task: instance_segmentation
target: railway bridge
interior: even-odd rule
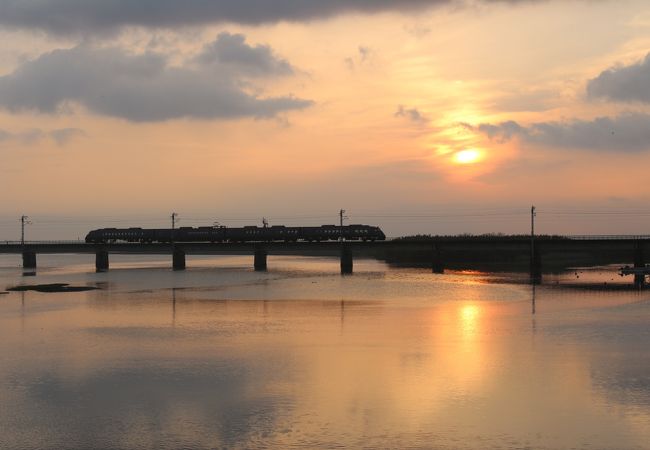
[[[74,241],[29,241],[24,243],[7,241],[0,243],[0,254],[21,254],[24,269],[35,269],[37,265],[37,254],[95,254],[95,269],[99,272],[108,271],[110,254],[150,254],[171,255],[172,269],[177,270],[184,270],[186,266],[186,256],[191,255],[253,255],[253,265],[256,271],[265,271],[267,267],[267,258],[268,254],[277,255],[336,256],[341,259],[341,273],[353,273],[353,254],[366,255],[371,244],[362,242],[271,242],[225,243],[187,242],[173,244],[165,243],[109,243],[97,244]]]
[[[642,281],[646,270],[646,259],[650,254],[650,235],[638,236],[538,236],[533,239],[529,236],[445,236],[422,239],[399,239],[371,242],[352,241],[340,242],[260,242],[230,243],[185,242],[172,244],[166,243],[115,243],[95,244],[76,241],[28,241],[24,242],[0,241],[0,254],[13,254],[22,255],[23,268],[28,269],[37,268],[37,254],[94,254],[96,270],[100,272],[109,270],[110,254],[163,254],[171,256],[171,267],[175,270],[185,270],[186,256],[197,255],[251,255],[254,269],[258,271],[267,271],[267,255],[331,256],[340,258],[341,274],[353,273],[353,262],[355,258],[374,258],[398,265],[430,267],[433,272],[441,273],[448,269],[475,268],[489,270],[499,269],[529,271],[532,281],[541,281],[542,273],[570,267],[609,264],[631,265],[638,270],[634,273],[637,280]]]

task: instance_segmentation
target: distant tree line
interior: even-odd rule
[[[421,234],[399,237],[392,239],[393,242],[402,242],[415,243],[420,242],[425,243],[433,241],[440,242],[462,239],[463,240],[479,240],[483,241],[488,240],[500,240],[498,241],[510,240],[515,241],[530,240],[530,234],[515,234],[493,233],[476,234],[462,233],[464,234],[452,235],[441,235]],[[567,240],[567,237],[558,235],[535,235],[535,240]]]

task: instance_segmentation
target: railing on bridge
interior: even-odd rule
[[[33,240],[29,241],[25,240],[23,245],[28,245],[51,244],[81,244],[86,242],[82,240],[37,240],[39,241]],[[0,240],[0,245],[19,245],[23,244],[23,242],[19,240]]]
[[[572,240],[582,240],[586,241],[591,240],[650,240],[650,235],[567,235],[565,236],[557,236],[557,238]],[[60,244],[87,244],[84,240],[37,240],[23,241],[25,245]],[[438,238],[446,239],[453,238],[466,238],[470,239],[484,237],[479,235],[470,235],[468,236],[438,236]],[[19,245],[24,244],[19,240],[0,240],[0,245]],[[392,242],[390,241],[403,242],[398,238],[388,238],[383,242]],[[138,242],[129,242],[121,241],[113,244],[138,244]],[[516,236],[522,239],[526,239],[526,236]],[[503,236],[495,238],[508,238],[508,236]],[[196,242],[206,244],[206,242]]]
[[[650,235],[573,235],[559,236],[555,236],[560,239],[579,240],[650,240]],[[87,244],[84,240],[79,239],[77,240],[37,240],[23,241],[25,245],[58,244]],[[484,237],[479,235],[470,235],[466,236],[436,236],[443,239],[455,238],[458,239],[464,237],[470,239]],[[24,244],[19,240],[0,240],[0,245],[19,245]],[[401,242],[401,238],[386,238],[385,242],[390,242],[392,241]],[[136,244],[139,242],[128,242],[123,241],[112,244]],[[526,235],[516,236],[522,239],[527,239]],[[494,238],[507,238],[510,236],[497,236]],[[205,244],[207,242],[197,242]]]

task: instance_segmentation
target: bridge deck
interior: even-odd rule
[[[91,244],[75,241],[30,241],[23,245],[19,242],[0,241],[0,254],[19,254],[27,250],[32,252],[56,254],[65,253],[96,253],[99,249],[113,253],[148,254],[166,254],[172,251],[172,244],[156,243],[145,244],[133,243]],[[340,250],[341,242],[331,241],[327,242],[268,242],[222,243],[184,242],[173,244],[188,254],[249,254],[262,245],[269,254],[337,254]],[[352,251],[371,254],[380,251],[399,248],[426,248],[437,245],[447,249],[463,248],[468,249],[475,248],[485,249],[503,247],[522,250],[530,248],[530,239],[525,237],[517,238],[471,237],[442,238],[429,241],[402,241],[398,240],[369,242],[352,241],[344,242],[354,250]],[[582,237],[578,239],[535,239],[535,246],[548,251],[584,249],[584,250],[608,248],[626,249],[631,248],[640,242],[650,240],[650,237],[632,236],[621,236],[616,239],[611,236],[600,236],[592,238]]]
[[[174,248],[182,249],[185,253],[198,255],[225,254],[251,254],[262,245],[269,254],[290,254],[301,253],[336,254],[340,251],[341,243],[334,242],[293,242],[289,243],[279,242],[223,243],[213,243],[187,242],[171,244],[165,243],[150,243],[144,244],[136,243],[91,244],[76,242],[65,243],[37,242],[29,242],[24,245],[17,243],[0,243],[0,254],[5,253],[19,254],[28,251],[39,253],[59,254],[68,253],[95,253],[100,250],[107,251],[111,253],[138,254],[167,254],[172,252]],[[349,242],[345,245],[366,249],[377,248],[378,243]]]

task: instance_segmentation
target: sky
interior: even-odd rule
[[[169,226],[171,212],[178,212],[181,226],[260,224],[264,216],[274,225],[315,225],[336,223],[339,210],[345,208],[348,222],[378,225],[389,235],[479,233],[529,233],[531,205],[537,207],[536,232],[552,234],[650,234],[650,184],[646,175],[650,162],[650,6],[646,0],[300,0],[154,0],[0,0],[0,149],[0,241],[20,238],[19,216],[31,217],[26,236],[36,239],[77,239],[98,227]]]

